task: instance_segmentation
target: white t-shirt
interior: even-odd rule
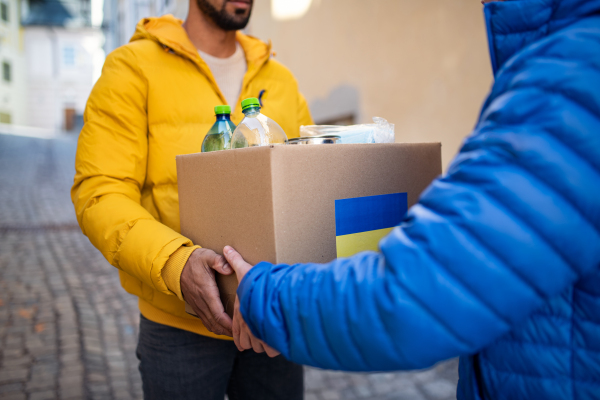
[[[247,64],[244,51],[239,43],[236,43],[236,50],[233,55],[227,58],[218,58],[198,50],[201,57],[206,63],[210,69],[219,87],[228,103],[233,111],[237,106],[242,86],[244,76],[247,69]]]

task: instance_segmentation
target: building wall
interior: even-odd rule
[[[26,75],[24,69],[24,56],[23,33],[20,27],[20,13],[18,0],[2,0],[8,6],[8,23],[0,19],[0,112],[2,116],[0,122],[9,122],[5,119],[10,118],[10,123],[15,124],[21,124],[25,123],[26,117]],[[3,76],[2,63],[7,63],[10,67],[10,81],[6,81]]]
[[[188,0],[139,0],[135,1],[125,0],[104,0],[104,20],[103,27],[106,37],[105,50],[107,54],[111,51],[120,46],[127,43],[135,31],[136,24],[143,18],[168,14],[172,14],[179,18],[183,19],[187,16]]]
[[[442,141],[444,165],[448,163],[474,125],[480,108],[492,81],[481,2],[473,0],[315,0],[302,18],[279,21],[272,16],[271,0],[256,0],[248,32],[264,40],[271,39],[278,59],[294,73],[318,123],[340,120],[348,120],[347,115],[352,113],[355,122],[369,122],[372,116],[383,117],[396,124],[396,141],[401,142]]]
[[[57,129],[65,129],[65,109],[74,109],[76,115],[82,115],[84,110],[87,99],[95,81],[95,65],[94,60],[101,49],[103,38],[100,30],[92,28],[79,28],[27,27],[24,34],[27,65],[28,87],[27,105],[28,125],[44,128]]]

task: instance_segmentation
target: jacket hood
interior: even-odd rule
[[[197,50],[190,40],[186,32],[182,26],[183,21],[174,17],[173,15],[166,15],[161,17],[144,18],[137,24],[135,33],[130,40],[132,42],[137,40],[148,39],[155,41],[167,49],[171,50],[175,53],[190,59],[201,65],[205,64],[201,59]],[[236,35],[238,41],[244,50],[248,64],[249,70],[253,67],[258,67],[268,60],[271,54],[271,45],[251,36],[245,35],[238,31]]]
[[[198,51],[190,40],[184,28],[182,27],[183,21],[171,15],[166,15],[161,17],[144,18],[138,24],[130,42],[146,39],[153,40],[162,46],[166,51],[170,51],[181,56],[189,59],[194,62],[202,73],[207,76],[213,87],[220,97],[222,101],[226,104],[226,100],[217,84],[215,79],[207,64],[201,58]],[[236,37],[244,51],[248,67],[244,82],[251,80],[258,72],[263,65],[269,60],[271,53],[271,45],[251,36],[245,35],[238,31]]]
[[[505,62],[518,52],[529,45],[588,16],[600,13],[600,0],[505,0],[501,2],[494,2],[485,4],[485,14],[489,40],[490,52],[494,74],[503,66]]]

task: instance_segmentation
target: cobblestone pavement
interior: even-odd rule
[[[0,399],[142,399],[141,383],[135,353],[139,315],[136,298],[127,294],[120,286],[117,273],[80,232],[75,219],[69,196],[76,139],[68,136],[47,140],[0,134]],[[355,374],[306,369],[306,400],[365,399],[454,400],[457,377],[457,361],[453,360],[427,371],[415,373]]]

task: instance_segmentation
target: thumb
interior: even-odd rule
[[[212,268],[218,272],[223,275],[229,275],[233,273],[233,271],[230,267],[226,260],[223,256],[216,254],[214,260]]]
[[[245,261],[239,253],[230,246],[226,246],[224,249],[224,255],[230,265],[236,273],[239,283],[245,275],[252,267],[252,266]]]

